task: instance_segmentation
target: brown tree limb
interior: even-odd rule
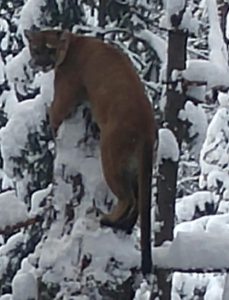
[[[22,228],[25,228],[31,225],[33,225],[37,223],[41,222],[42,218],[41,216],[36,216],[33,218],[28,219],[25,221],[19,222],[15,224],[10,226],[6,226],[5,228],[0,228],[0,234],[3,235],[7,235],[13,232]]]

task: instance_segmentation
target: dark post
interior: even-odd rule
[[[229,4],[225,2],[223,1],[225,0],[218,0],[219,9],[220,19],[220,23],[223,34],[224,40],[227,46],[228,46],[229,42],[229,40],[227,36],[226,35],[227,18],[229,10]]]
[[[107,4],[107,0],[100,0],[99,3],[98,19],[98,23],[100,28],[104,29],[106,24],[106,14]],[[103,39],[104,35],[103,33],[99,33],[98,32],[97,37]]]
[[[168,52],[167,81],[167,103],[165,108],[164,121],[163,127],[165,127],[171,130],[176,138],[180,150],[181,146],[183,133],[183,127],[182,122],[178,118],[178,114],[181,108],[183,108],[185,100],[185,92],[176,90],[177,86],[177,82],[171,83],[171,74],[174,69],[179,70],[185,69],[186,59],[186,55],[187,33],[176,28],[176,29],[169,31]],[[173,161],[169,159],[164,161],[159,167],[159,174],[157,184],[157,198],[156,200],[158,208],[158,213],[155,219],[161,224],[160,231],[155,233],[155,246],[160,246],[164,241],[173,239],[173,234],[175,215],[175,209],[176,189],[178,165],[179,161]],[[157,269],[155,273],[157,280],[158,290],[151,293],[151,300],[155,299],[157,297],[162,300],[171,300],[171,280],[168,279],[169,272],[165,270]]]

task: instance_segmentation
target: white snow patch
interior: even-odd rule
[[[25,48],[9,61],[6,66],[6,72],[7,78],[9,81],[12,87],[13,88],[22,95],[26,95],[31,84],[32,84],[33,78],[33,71],[29,65],[30,55],[29,50],[26,46]]]
[[[229,146],[228,142],[229,138],[229,129],[228,125],[229,119],[229,108],[225,104],[225,97],[223,96],[223,106],[219,108],[208,127],[205,141],[202,147],[200,154],[200,163],[201,169],[200,184],[201,188],[208,187],[208,189],[213,189],[218,186],[218,182],[222,182],[224,188],[229,189],[228,172],[228,158]]]
[[[202,211],[206,210],[205,209],[205,203],[210,203],[208,204],[214,203],[214,198],[212,193],[208,191],[200,191],[196,192],[191,195],[185,196],[181,198],[177,198],[176,201],[176,214],[178,218],[179,222],[191,220],[195,212],[196,207],[200,207],[198,208]]]
[[[229,298],[229,274],[226,275],[226,276],[224,285],[223,290],[222,300],[228,300]]]
[[[0,85],[4,83],[6,78],[5,77],[5,65],[2,59],[1,53],[0,55]]]
[[[180,71],[182,72],[182,77],[187,80],[189,81],[206,83],[208,89],[210,89],[214,87],[229,86],[229,76],[228,78],[229,71],[227,65],[228,64],[217,64],[210,61],[199,59],[193,59],[187,61],[187,67],[184,71]]]
[[[8,22],[4,19],[5,18],[0,17],[0,32],[5,33],[5,35],[2,39],[1,37],[0,47],[2,51],[6,51],[8,49],[10,36],[10,30]]]
[[[18,102],[18,100],[16,96],[15,91],[14,89],[10,89],[10,91],[5,90],[1,95],[0,100],[0,104],[3,108],[4,106],[4,111],[7,115],[8,118],[10,118],[14,111],[15,107]]]
[[[184,0],[176,0],[171,1],[167,0],[164,0],[165,14],[161,19],[160,22],[161,27],[168,28],[166,29],[171,29],[172,27],[171,21],[171,17],[175,15],[178,16],[180,12],[184,11],[183,14],[181,22],[179,26],[179,29],[187,30],[192,33],[197,34],[198,32],[199,26],[199,22],[197,18],[192,14],[192,2],[187,4],[188,3]]]
[[[166,159],[170,159],[173,161],[177,161],[179,157],[179,147],[175,137],[172,132],[172,131],[166,128],[163,128],[159,130],[159,137],[158,154],[157,156],[158,160],[158,164],[162,163],[163,159],[168,160]]]
[[[227,93],[225,93],[219,92],[218,96],[218,100],[221,107],[224,107],[229,108],[229,94]]]
[[[140,288],[136,291],[135,295],[134,300],[149,300],[150,298],[151,292],[151,288],[147,282],[145,281],[143,281],[140,286]]]
[[[42,209],[40,207],[41,202],[49,195],[52,189],[52,184],[50,184],[47,188],[37,191],[32,194],[31,201],[31,207],[30,214],[38,215],[39,213]]]
[[[28,141],[28,134],[31,132],[35,132],[39,130],[39,126],[41,126],[42,122],[45,118],[46,113],[47,109],[45,104],[41,101],[39,101],[40,97],[39,95],[33,100],[27,100],[16,104],[14,112],[12,116],[5,127],[0,130],[1,148],[3,158],[4,162],[4,170],[8,177],[13,178],[14,174],[14,161],[10,158],[20,157],[23,150],[25,150],[26,144]]]
[[[33,25],[39,28],[40,26],[41,14],[42,16],[41,7],[43,6],[47,3],[46,2],[45,0],[36,1],[38,0],[28,0],[22,8],[19,22],[18,33],[20,33],[24,36],[23,32],[24,32],[25,29],[31,29],[31,28]],[[24,37],[24,41],[26,45],[28,42]]]
[[[166,3],[166,10],[168,14],[170,17],[175,14],[177,14],[184,9],[185,5],[186,5],[186,1],[185,0],[181,0],[171,1],[167,0]]]
[[[27,211],[26,206],[24,203],[19,201],[16,196],[15,191],[6,191],[8,192],[1,193],[0,196],[0,208],[1,206],[0,215],[0,229],[4,230],[7,226],[11,226],[16,224],[20,222],[26,221],[28,219],[28,215]]]
[[[229,246],[229,240],[227,239],[228,231],[227,229],[227,234],[220,232],[211,233],[207,232],[178,232],[175,238],[171,244],[166,244],[165,246],[157,247],[153,249],[153,260],[156,265],[160,267],[167,268],[181,269],[185,270],[194,269],[223,269],[229,267],[229,255],[227,250]],[[193,245],[198,245],[198,247],[193,247]]]
[[[204,296],[204,300],[217,300],[222,299],[223,291],[224,287],[224,283],[221,277],[217,276],[213,277],[212,277],[207,286],[207,288],[206,292]]]
[[[120,276],[126,279],[130,276],[129,268],[139,266],[140,263],[139,258],[139,251],[136,250],[133,243],[134,241],[132,237],[124,234],[119,236],[110,229],[104,229],[99,228],[94,231],[90,228],[88,228],[89,224],[84,218],[80,218],[76,222],[70,236],[65,236],[59,239],[55,238],[48,238],[43,246],[39,262],[39,267],[47,271],[44,278],[50,282],[58,282],[66,278],[71,278],[76,270],[74,269],[77,268],[80,272],[81,261],[84,255],[89,255],[92,259],[89,265],[84,272],[88,273],[102,283],[108,279],[107,268],[111,258],[113,258],[120,263]],[[114,247],[114,245],[122,245],[122,247]]]
[[[191,124],[189,131],[190,138],[194,138],[193,145],[191,149],[191,151],[197,159],[199,156],[199,154],[206,135],[208,124],[207,117],[201,105],[194,105],[191,101],[187,101],[184,108],[179,113],[179,117],[181,120],[190,122]]]
[[[10,294],[4,294],[4,295],[0,297],[0,300],[13,300],[12,295]]]
[[[160,37],[149,30],[145,29],[144,30],[140,30],[140,31],[135,33],[135,35],[141,39],[142,39],[148,43],[150,47],[154,49],[157,54],[158,57],[163,64],[167,59],[167,44],[165,40]]]
[[[216,87],[229,86],[229,80],[228,55],[227,48],[225,44],[220,26],[217,8],[216,1],[214,0],[207,0],[206,2],[208,9],[208,14],[210,26],[208,40],[210,50],[209,57],[209,61],[200,59],[196,60],[189,60],[187,65],[187,69],[182,72],[184,78],[191,81],[198,82],[198,81],[207,83],[207,88],[210,89]]]
[[[37,282],[33,274],[31,273],[24,273],[20,271],[14,276],[12,283],[13,296],[13,300],[30,300],[32,299],[37,300],[38,298],[38,291]]]
[[[16,248],[22,243],[23,243],[23,234],[20,232],[19,232],[10,237],[5,244],[0,247],[0,279],[2,279],[3,275],[6,274],[9,261],[9,257],[11,252],[15,251]]]

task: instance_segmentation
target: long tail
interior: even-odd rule
[[[151,242],[151,186],[152,178],[153,156],[153,146],[151,142],[146,142],[143,147],[141,152],[141,156],[139,170],[139,209],[140,217],[141,239],[141,265],[143,276],[151,273],[152,269],[152,265]]]

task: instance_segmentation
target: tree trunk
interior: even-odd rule
[[[223,33],[224,40],[227,46],[229,43],[229,42],[228,38],[226,34],[227,28],[227,17],[229,10],[229,4],[225,2],[223,1],[225,0],[217,0],[217,2],[219,7],[220,21],[221,28]]]
[[[160,231],[155,233],[155,246],[160,246],[164,241],[173,239],[173,234],[175,214],[176,184],[177,181],[178,161],[173,161],[170,159],[164,161],[159,167],[159,175],[157,183],[158,194],[156,199],[158,208],[158,213],[156,217],[157,222],[160,222],[161,226]],[[178,114],[181,108],[183,108],[185,100],[185,95],[184,91],[177,91],[177,82],[167,84],[167,103],[165,109],[164,122],[164,126],[171,130],[176,138],[180,149],[183,135],[183,128],[182,121],[178,119]],[[171,74],[174,69],[181,70],[185,69],[187,34],[180,30],[177,29],[169,32],[168,62],[167,73],[167,82],[171,82]],[[155,299],[157,297],[163,300],[167,300],[171,299],[171,280],[168,280],[169,273],[164,270],[156,269],[156,274],[158,287],[158,291],[151,293],[151,300]]]
[[[106,24],[106,12],[107,4],[107,0],[100,0],[99,3],[98,19],[98,23],[100,28],[104,29]],[[103,33],[99,33],[98,32],[97,37],[102,39],[104,38],[104,34]]]

